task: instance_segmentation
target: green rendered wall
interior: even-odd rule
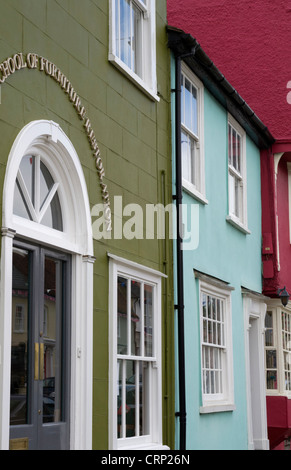
[[[131,203],[139,204],[144,208],[147,203],[171,203],[170,77],[170,61],[165,28],[166,24],[166,0],[157,0],[157,67],[159,102],[152,101],[121,73],[108,62],[109,12],[109,0],[0,0],[0,62],[20,52],[33,52],[50,60],[68,77],[86,108],[95,132],[106,174],[105,179],[112,203],[115,196],[122,196],[124,205]],[[93,400],[93,449],[107,449],[108,445],[108,335],[108,252],[164,272],[168,277],[163,283],[163,332],[163,415],[164,443],[174,448],[174,382],[173,347],[172,246],[168,240],[112,240],[94,240],[94,317]],[[3,184],[8,154],[17,135],[24,126],[33,120],[46,119],[57,122],[72,142],[80,158],[87,185],[91,208],[102,202],[98,176],[89,143],[83,126],[75,110],[59,84],[42,72],[25,68],[8,77],[1,87],[0,126],[0,195],[3,190]]]

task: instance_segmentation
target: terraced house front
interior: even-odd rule
[[[64,449],[173,448],[174,424],[173,347],[171,243],[166,233],[158,238],[156,223],[146,221],[147,209],[171,203],[170,112],[170,75],[166,31],[166,1],[143,0],[0,0],[0,68],[1,102],[0,108],[2,237],[1,242],[0,347],[0,449]]]

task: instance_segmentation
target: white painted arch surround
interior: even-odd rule
[[[13,239],[15,235],[27,240],[67,251],[72,254],[72,283],[71,374],[70,448],[77,449],[92,449],[92,358],[93,342],[92,338],[93,314],[93,242],[89,201],[84,174],[77,154],[71,142],[57,123],[45,120],[31,122],[20,131],[9,154],[4,182],[2,218],[1,266],[0,289],[0,450],[9,449],[10,378],[11,356],[12,259]],[[22,157],[36,151],[42,158],[55,180],[61,182],[58,192],[63,216],[63,233],[13,215],[13,195],[17,173]]]

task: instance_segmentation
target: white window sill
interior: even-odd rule
[[[158,102],[161,100],[157,94],[157,90],[154,90],[143,80],[136,74],[121,60],[115,55],[113,53],[109,53],[109,61],[123,73],[141,90],[151,99]]]
[[[236,408],[237,407],[233,404],[217,404],[213,405],[205,405],[201,407],[200,408],[200,414],[205,414],[221,412],[227,412],[234,411]]]
[[[251,234],[250,230],[237,218],[231,214],[226,217],[226,221],[228,222],[239,230],[245,234]]]
[[[134,451],[135,450],[151,450],[155,451],[162,450],[169,450],[171,449],[167,446],[162,444],[154,443],[148,443],[146,444],[137,445],[133,445],[123,446],[118,448],[119,451],[128,450]]]
[[[208,204],[208,201],[204,195],[196,189],[194,185],[183,179],[182,183],[183,189],[186,192],[191,196],[196,199],[203,204],[206,205]]]

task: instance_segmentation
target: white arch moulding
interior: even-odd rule
[[[71,142],[57,123],[51,121],[41,120],[31,122],[22,129],[12,146],[8,159],[4,183],[2,215],[1,267],[0,290],[0,449],[9,449],[11,341],[12,299],[12,258],[13,240],[15,236],[72,253],[72,287],[71,384],[70,435],[70,449],[92,449],[92,358],[93,342],[92,337],[93,313],[93,243],[89,199],[84,174],[77,154]],[[63,217],[63,232],[58,231],[32,221],[21,218],[13,214],[13,195],[18,170],[22,156],[37,153],[39,154],[55,180],[61,182],[58,191]]]

